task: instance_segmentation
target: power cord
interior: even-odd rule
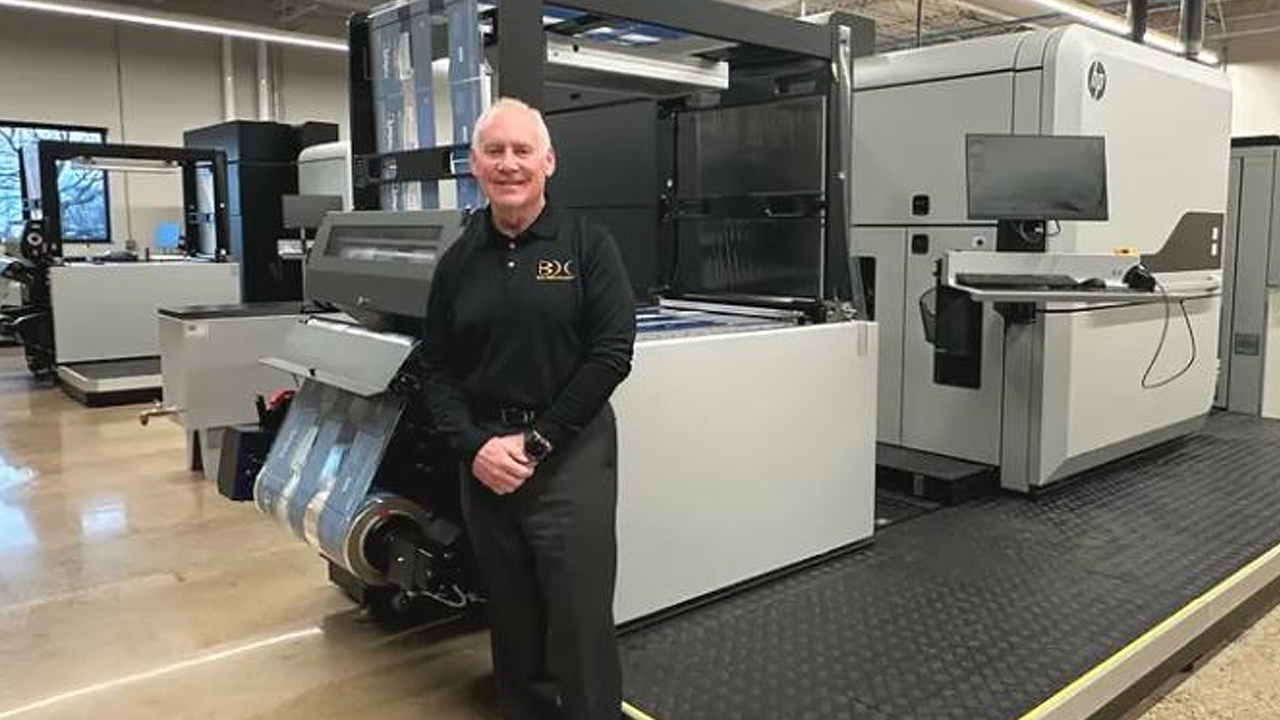
[[[1211,293],[1184,298],[1177,301],[1188,331],[1188,335],[1191,345],[1191,355],[1186,365],[1171,376],[1155,383],[1150,383],[1150,376],[1164,349],[1171,319],[1171,311],[1172,301],[1169,297],[1166,289],[1157,280],[1156,289],[1162,294],[1165,313],[1160,338],[1152,358],[1141,378],[1141,388],[1149,390],[1161,388],[1174,382],[1186,374],[1194,365],[1198,357],[1198,348],[1193,326],[1185,303],[1189,300],[1217,297]],[[1143,302],[1125,302],[1079,308],[1047,309],[1040,309],[1035,312],[1042,315],[1069,314],[1078,314],[1133,307],[1148,304]]]
[[[1084,307],[1072,308],[1037,309],[1035,314],[1042,315],[1058,315],[1081,314],[1142,306],[1150,303],[1138,301],[1092,305]],[[1205,293],[1184,298],[1178,302],[1219,297],[1218,293]]]
[[[1141,385],[1143,389],[1150,390],[1156,389],[1169,385],[1183,376],[1193,367],[1198,355],[1198,349],[1193,327],[1184,300],[1178,301],[1188,332],[1191,348],[1190,357],[1185,366],[1169,377],[1154,383],[1149,382],[1150,376],[1163,351],[1167,337],[1172,313],[1172,302],[1164,286],[1157,282],[1156,288],[1164,298],[1164,320],[1159,341],[1152,358],[1141,379]]]

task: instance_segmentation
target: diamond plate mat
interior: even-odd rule
[[[872,546],[623,636],[625,695],[630,702],[659,720],[1003,720],[1019,717],[1280,541],[1280,422],[1224,413],[1212,416],[1202,432],[1092,472],[1080,481],[1039,499],[1000,496],[938,511],[882,530]]]

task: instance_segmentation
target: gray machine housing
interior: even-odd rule
[[[421,291],[433,273],[439,259],[458,236],[468,216],[462,211],[381,211],[368,210],[329,214],[318,233],[306,265],[307,295],[309,299],[346,308],[351,312],[368,314],[419,317],[425,312],[425,296]]]
[[[1276,335],[1276,326],[1280,321],[1280,177],[1280,136],[1237,138],[1232,144],[1224,258],[1223,315],[1219,352],[1222,364],[1214,405],[1235,412],[1280,417],[1280,381],[1275,378],[1276,358],[1280,351],[1280,335]]]
[[[1148,390],[1140,382],[1161,334],[1164,309],[1160,304],[1088,313],[1037,316],[1032,324],[1007,326],[992,302],[981,305],[981,329],[974,342],[982,359],[978,376],[969,387],[939,382],[920,304],[934,286],[937,263],[953,253],[1000,255],[996,223],[969,220],[966,196],[965,135],[975,133],[1105,136],[1111,216],[1108,222],[1065,222],[1045,246],[1045,256],[1137,253],[1171,292],[1184,282],[1208,287],[1220,282],[1221,223],[1225,205],[1230,108],[1230,84],[1215,70],[1081,26],[1068,27],[993,37],[861,59],[855,62],[854,253],[873,289],[874,316],[882,329],[878,426],[882,443],[998,467],[1003,487],[1026,492],[1196,428],[1210,408],[1216,365],[1212,352],[1199,352],[1186,374],[1167,386]],[[1203,297],[1185,302],[1200,347],[1210,347],[1218,332],[1218,298]],[[1178,317],[1153,371],[1155,379],[1171,375],[1194,351]]]
[[[621,130],[603,121],[617,105],[576,108],[548,117],[564,167],[590,181],[553,187],[553,200],[613,230],[629,268],[647,279],[669,276],[655,270],[676,251],[695,280],[713,279],[699,307],[669,303],[641,310],[633,371],[613,399],[619,426],[618,577],[615,616],[620,623],[652,615],[870,538],[874,525],[874,412],[848,413],[847,407],[874,408],[877,353],[875,324],[847,319],[861,299],[848,274],[847,167],[851,30],[847,25],[819,26],[712,2],[621,3],[610,0],[574,0],[569,7],[619,22],[637,21],[699,33],[672,43],[691,56],[714,49],[728,61],[733,90],[713,96],[634,97],[646,114],[608,139],[572,130],[576,118],[593,130]],[[379,101],[388,99],[362,62],[378,50],[384,18],[377,11],[351,21],[353,191],[357,213],[329,213],[306,264],[306,295],[348,312],[359,324],[310,319],[293,327],[278,356],[263,361],[301,377],[300,388],[253,489],[256,503],[328,558],[334,580],[366,598],[427,598],[455,610],[470,604],[471,592],[456,504],[457,460],[438,448],[421,400],[421,368],[414,358],[431,278],[440,256],[465,227],[464,214],[454,210],[385,212],[388,191],[415,184],[425,204],[437,182],[468,180],[455,164],[457,145],[402,149],[376,136]],[[508,0],[494,20],[501,92],[545,109],[543,64],[551,64],[537,0]],[[617,158],[598,151],[626,142],[645,167],[628,169],[653,181],[617,183]],[[461,56],[472,44],[471,17],[449,16]],[[427,43],[408,8],[398,38],[414,37],[419,52]],[[739,453],[743,437],[770,438],[768,455]],[[546,31],[573,35],[582,29],[568,21]],[[759,140],[746,150],[731,146],[739,135]],[[813,149],[801,157],[784,152],[792,144]],[[431,92],[418,88],[419,119]],[[778,260],[801,249],[804,263]],[[779,173],[775,153],[794,165]],[[806,280],[801,292],[791,293],[793,277]],[[399,515],[384,505],[392,498],[401,503]],[[642,280],[639,291],[661,290]]]

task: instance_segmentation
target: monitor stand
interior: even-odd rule
[[[1006,252],[1033,252],[1042,253],[1046,251],[1046,244],[1047,220],[998,220],[997,225],[997,251]]]

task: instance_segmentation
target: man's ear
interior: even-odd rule
[[[556,169],[556,156],[553,148],[548,148],[544,160],[545,175],[550,178],[554,173]]]

